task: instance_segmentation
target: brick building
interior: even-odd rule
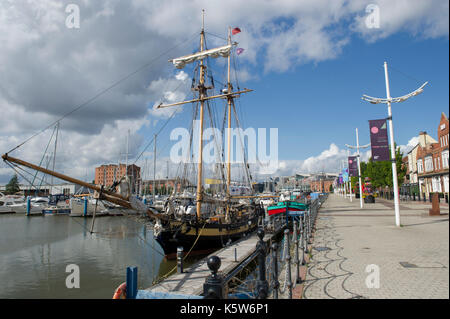
[[[313,192],[317,192],[326,193],[331,191],[335,180],[337,176],[335,175],[337,174],[317,174],[319,175],[315,175],[310,178],[310,190]]]
[[[155,182],[156,194],[167,194],[171,191],[176,187],[177,191],[181,191],[181,187],[192,186],[192,183],[185,179],[176,178],[178,179],[156,179]],[[153,180],[144,180],[142,183],[142,192],[144,195],[149,194],[153,194]]]
[[[429,198],[430,194],[435,192],[442,193],[449,193],[449,121],[447,116],[442,112],[437,134],[439,142],[429,143],[423,146],[422,145],[418,145],[416,160],[418,180],[419,187],[421,194]]]
[[[126,170],[128,171],[127,175],[129,176],[131,185],[132,193],[139,193],[140,189],[139,185],[141,180],[140,173],[140,167],[133,164],[129,165],[127,169],[125,164],[107,164],[95,168],[95,178],[94,182],[98,185],[110,186],[121,178],[126,175]]]

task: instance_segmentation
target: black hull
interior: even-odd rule
[[[185,255],[190,251],[189,256],[208,254],[224,247],[231,242],[238,240],[251,233],[257,229],[257,218],[255,218],[251,221],[251,225],[244,230],[231,233],[226,229],[226,225],[207,224],[202,231],[202,226],[190,225],[191,231],[187,233],[182,233],[176,230],[164,230],[156,237],[156,241],[160,244],[164,251],[165,257],[168,259],[172,259],[176,258],[177,248],[182,246]],[[245,226],[249,223],[244,223],[239,226]],[[201,232],[203,233],[199,236],[197,235]]]

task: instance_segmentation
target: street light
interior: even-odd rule
[[[358,128],[356,128],[356,143],[357,143],[356,147],[351,145],[345,144],[346,147],[353,149],[357,148],[357,153],[358,173],[359,180],[360,200],[360,207],[363,208],[362,191],[361,171],[360,164],[360,153],[359,149],[364,149],[369,147],[370,145],[370,143],[363,146],[359,146],[359,139],[358,132]]]
[[[400,225],[399,194],[398,193],[398,181],[396,165],[395,154],[395,147],[394,142],[391,103],[397,103],[406,101],[409,97],[415,96],[423,92],[423,89],[428,82],[426,82],[420,87],[414,91],[406,95],[399,97],[395,98],[391,98],[390,94],[389,81],[388,75],[387,62],[384,62],[385,79],[386,89],[387,98],[377,98],[365,95],[362,96],[362,99],[373,104],[377,104],[382,103],[388,105],[388,116],[390,135],[391,152],[392,172],[393,176],[394,196],[395,218],[397,227],[401,226]]]

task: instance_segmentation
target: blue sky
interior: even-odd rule
[[[243,128],[278,128],[279,169],[276,175],[288,175],[300,172],[337,171],[347,153],[344,144],[355,144],[355,128],[359,128],[361,144],[369,143],[368,120],[387,117],[386,105],[373,105],[361,100],[362,94],[379,97],[386,97],[383,62],[388,61],[391,91],[393,97],[409,93],[428,81],[423,94],[393,106],[395,141],[404,147],[422,130],[435,137],[441,112],[448,112],[449,60],[449,2],[440,0],[331,0],[309,1],[287,0],[272,1],[248,0],[209,1],[205,0],[191,1],[108,0],[98,1],[44,0],[31,4],[25,0],[0,2],[0,41],[3,45],[0,54],[0,112],[7,115],[0,118],[0,152],[6,152],[56,121],[79,105],[95,97],[90,103],[62,120],[56,160],[56,170],[75,177],[92,180],[96,166],[125,159],[127,133],[130,129],[130,162],[134,161],[166,120],[168,112],[152,109],[165,96],[164,102],[175,102],[190,98],[189,67],[181,74],[167,60],[196,51],[201,22],[201,10],[206,9],[205,21],[209,48],[224,44],[224,40],[213,36],[226,37],[227,26],[240,27],[242,32],[233,37],[245,51],[237,57],[240,86],[255,90],[242,97],[238,104]],[[163,174],[170,150],[174,143],[169,141],[169,132],[178,127],[188,128],[192,106],[185,105],[169,124],[158,139],[157,174]],[[52,132],[50,128],[31,139],[10,155],[39,164]],[[367,29],[368,5],[379,6],[380,28]],[[68,28],[67,21],[69,13],[65,9],[68,4],[77,4],[80,15],[78,28]],[[7,182],[13,173],[3,162],[0,166],[0,182]],[[143,165],[145,159],[152,160],[152,145],[137,164]],[[214,78],[223,82],[224,64],[215,64],[220,74]]]
[[[355,128],[359,130],[360,145],[370,143],[368,120],[387,118],[387,108],[385,104],[373,105],[360,99],[363,94],[378,97],[386,98],[386,90],[383,64],[386,60],[388,64],[391,97],[401,96],[414,90],[428,80],[424,93],[399,104],[393,104],[394,133],[396,144],[407,145],[409,140],[422,131],[426,131],[435,138],[441,112],[448,114],[449,96],[448,92],[449,78],[449,44],[446,38],[426,39],[402,32],[370,44],[357,36],[353,36],[349,43],[337,57],[326,61],[305,63],[284,72],[265,72],[260,68],[250,65],[250,71],[257,75],[257,79],[246,81],[244,86],[255,90],[242,97],[239,105],[244,113],[245,127],[279,128],[279,160],[304,160],[310,157],[315,157],[334,143],[341,149],[345,149],[345,144],[356,145]],[[183,125],[186,115],[190,116],[190,105],[167,126],[166,133],[173,126]],[[335,167],[323,165],[323,169],[333,171]],[[160,143],[170,140],[166,136],[162,136]],[[161,156],[168,156],[168,148]],[[144,130],[146,135],[154,130]],[[157,124],[158,129],[162,122]]]

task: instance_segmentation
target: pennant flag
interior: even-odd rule
[[[237,28],[232,29],[232,35],[234,35],[241,32],[240,28],[236,27]]]
[[[237,55],[241,55],[239,54],[243,53],[244,49],[242,48],[237,48],[236,51]]]

